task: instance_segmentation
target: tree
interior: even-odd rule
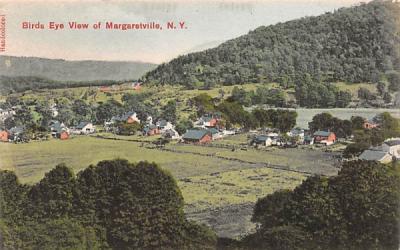
[[[376,96],[369,90],[367,88],[361,87],[360,89],[359,87],[358,94],[358,98],[362,100],[369,101],[367,100],[372,100],[376,99]]]
[[[48,218],[57,219],[72,214],[73,208],[73,201],[74,193],[76,190],[75,177],[72,171],[64,164],[59,164],[51,171],[45,174],[45,177],[37,184],[32,187],[28,194],[28,198],[30,203],[31,208],[27,212],[32,216],[38,218]]]
[[[50,105],[46,102],[44,103],[40,103],[35,106],[35,110],[40,116],[40,126],[41,126],[47,129],[47,127],[52,119],[53,117],[53,113],[49,106]]]
[[[396,91],[400,90],[400,72],[396,71],[391,71],[387,73],[386,76],[389,83],[389,87],[388,87],[390,91]]]
[[[80,213],[85,214],[84,219],[88,223],[97,223],[106,229],[109,243],[115,249],[140,248],[181,247],[191,243],[185,242],[190,236],[189,228],[195,229],[188,225],[183,212],[183,198],[172,176],[161,169],[154,163],[141,162],[135,165],[123,160],[116,160],[112,161],[103,161],[79,173],[78,178]],[[215,236],[212,241],[208,236],[201,236],[208,239],[208,244],[215,244]]]
[[[197,109],[197,112],[199,116],[215,111],[215,107],[213,102],[212,97],[207,94],[203,93],[193,98],[194,103]]]
[[[391,103],[392,101],[392,97],[389,92],[385,92],[383,95],[383,99],[385,102],[386,103]]]
[[[163,112],[162,114],[163,118],[172,123],[176,123],[177,118],[176,107],[176,103],[174,100],[170,100],[163,108]]]
[[[380,81],[376,86],[377,91],[380,96],[383,96],[386,91],[386,84],[384,82]]]
[[[91,107],[84,101],[80,99],[78,99],[73,102],[71,109],[74,113],[77,118],[77,120],[82,121],[90,120],[91,119],[92,111]]]
[[[393,117],[390,113],[386,112],[384,112],[374,117],[374,121],[379,124],[381,129],[383,133],[383,136],[385,139],[400,136],[400,120]]]
[[[192,122],[189,120],[182,120],[178,122],[175,127],[176,131],[181,135],[185,134],[187,130],[192,128],[193,126]]]
[[[245,237],[242,241],[243,246],[249,248],[261,247],[267,249],[285,248],[293,249],[397,249],[400,242],[398,222],[400,222],[400,215],[398,211],[400,204],[400,177],[398,173],[398,166],[386,166],[379,163],[368,161],[351,161],[343,164],[342,168],[337,176],[327,178],[316,176],[309,177],[299,186],[292,191],[282,192],[268,196],[259,200],[254,211],[253,220],[260,223],[255,233]]]
[[[112,99],[113,100],[110,100],[105,103],[101,103],[96,109],[96,120],[98,124],[103,123],[106,121],[109,121],[113,116],[120,115],[123,113],[123,106],[118,102]]]
[[[352,125],[352,129],[355,130],[360,130],[364,128],[364,126],[365,118],[364,118],[360,116],[352,116],[350,120],[351,120]]]

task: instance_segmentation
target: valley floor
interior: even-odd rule
[[[237,135],[229,137],[224,140],[225,145],[221,145],[218,141],[209,146],[198,146],[174,143],[168,144],[163,148],[157,148],[149,141],[145,141],[143,137],[117,137],[110,135],[105,135],[101,137],[78,136],[66,141],[53,140],[23,144],[0,143],[0,168],[14,170],[22,182],[32,184],[38,181],[51,169],[59,163],[65,163],[77,173],[91,164],[95,164],[100,161],[118,158],[125,158],[132,162],[145,161],[155,162],[168,171],[176,178],[185,200],[185,210],[189,218],[210,225],[220,236],[231,237],[238,237],[251,231],[255,226],[250,221],[253,206],[257,199],[280,189],[292,189],[298,185],[310,174],[336,175],[337,171],[337,153],[327,152],[322,149],[284,149],[272,148],[261,150],[242,147],[246,142],[246,135]],[[235,146],[235,150],[229,149],[227,145]]]

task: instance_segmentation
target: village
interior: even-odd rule
[[[231,150],[247,150],[251,148],[258,150],[268,150],[268,148],[307,148],[315,150],[342,152],[342,160],[354,160],[358,159],[385,163],[389,163],[400,159],[400,138],[386,138],[378,145],[372,145],[348,157],[343,157],[343,151],[346,151],[346,146],[355,142],[354,135],[350,132],[339,135],[329,129],[309,129],[293,127],[286,132],[276,128],[264,126],[258,128],[232,127],[228,128],[221,112],[213,112],[205,113],[188,124],[186,128],[177,129],[176,124],[162,117],[155,120],[150,114],[142,120],[134,110],[115,115],[101,124],[96,124],[92,121],[80,121],[72,126],[67,126],[63,120],[59,120],[57,105],[49,107],[51,111],[51,118],[48,122],[47,127],[28,133],[25,126],[14,126],[8,129],[3,127],[0,131],[0,141],[4,143],[26,143],[37,140],[67,140],[82,136],[88,136],[100,138],[116,135],[133,136],[139,141],[147,142],[151,141],[159,146],[163,146],[167,143],[186,144],[205,146],[212,144],[224,145],[224,141],[235,135],[246,135],[245,140],[238,145],[233,145]],[[375,120],[362,118],[362,122],[358,121],[360,128],[365,131],[379,130],[381,125]],[[0,109],[0,121],[3,125],[7,119],[11,121],[16,114],[17,107],[12,107],[8,109]],[[118,87],[99,87],[100,92],[108,92],[114,89],[122,90]],[[136,90],[140,90],[140,84],[134,83],[131,87]]]

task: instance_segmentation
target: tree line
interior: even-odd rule
[[[18,93],[30,90],[50,89],[69,88],[81,87],[98,86],[110,86],[116,84],[120,84],[120,81],[106,80],[82,81],[59,81],[40,77],[32,76],[18,76],[14,77],[4,76],[0,76],[0,94],[6,95],[14,93]]]

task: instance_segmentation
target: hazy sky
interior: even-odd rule
[[[11,1],[0,0],[0,14],[6,14],[6,55],[33,56],[74,60],[129,60],[159,63],[167,61],[181,54],[215,45],[223,41],[245,34],[250,30],[262,25],[269,25],[306,16],[317,15],[340,8],[357,4],[361,0],[267,0],[241,1],[237,0],[193,1],[174,0],[164,1],[87,1],[83,3],[78,1]],[[104,24],[108,21],[120,23],[157,22],[164,26],[163,30],[129,30],[125,31],[104,29]],[[46,29],[50,21],[62,23],[68,27],[68,22],[76,21],[90,24],[102,22],[103,28],[99,30],[90,29],[86,30],[71,30],[67,27],[57,31]],[[25,30],[21,28],[24,21],[35,23],[40,22],[45,25],[46,30]],[[164,27],[168,21],[184,21],[187,29],[168,30]]]

